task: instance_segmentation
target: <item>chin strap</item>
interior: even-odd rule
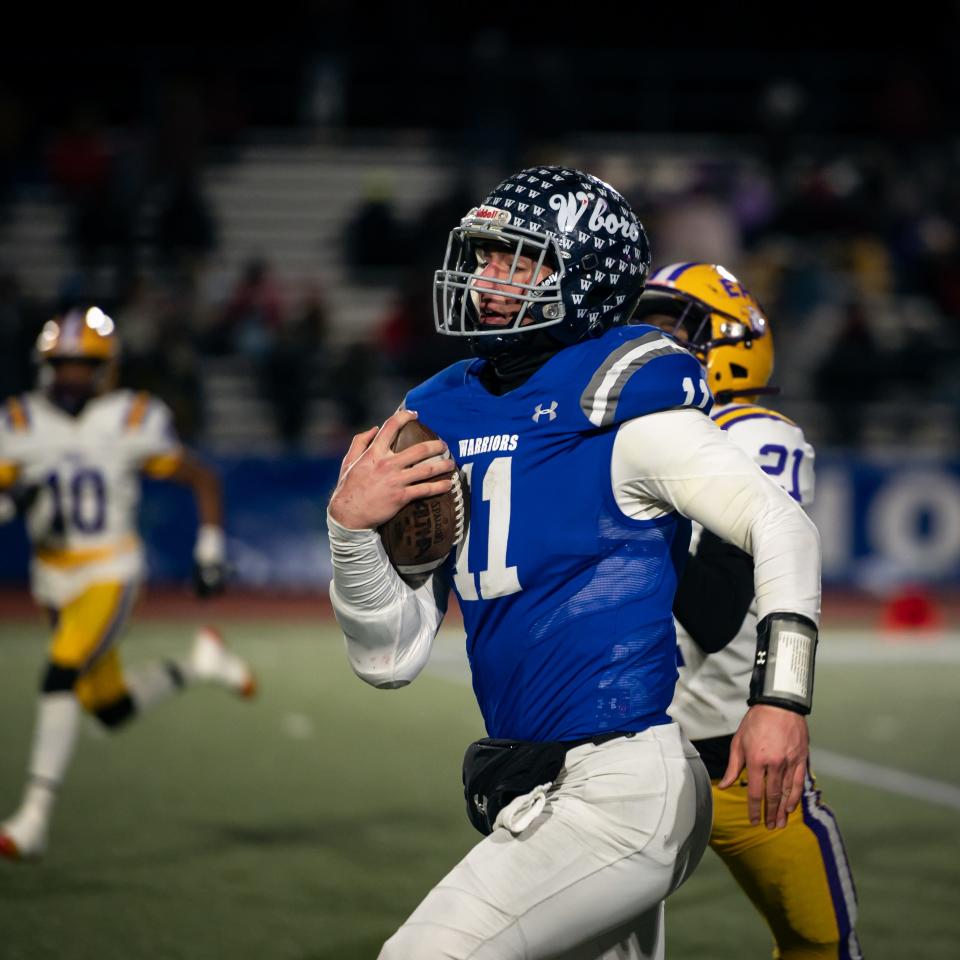
[[[563,349],[564,345],[551,337],[544,331],[533,331],[525,338],[523,343],[517,343],[517,349],[501,352],[489,358],[480,375],[481,381],[491,392],[500,395],[521,385],[546,362]]]

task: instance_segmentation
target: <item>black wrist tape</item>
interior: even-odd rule
[[[760,703],[774,705],[806,715],[810,713],[812,705],[815,657],[818,635],[817,627],[812,621],[802,615],[790,613],[775,613],[767,616],[758,624],[756,656],[750,684],[748,705]]]

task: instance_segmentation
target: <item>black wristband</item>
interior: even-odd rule
[[[774,613],[763,618],[758,625],[756,656],[750,683],[748,705],[763,704],[773,705],[805,715],[811,712],[812,704],[815,656],[818,636],[817,626],[807,617],[792,613]]]

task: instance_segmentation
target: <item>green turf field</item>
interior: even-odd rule
[[[377,692],[351,676],[338,636],[331,626],[265,622],[227,627],[228,638],[257,666],[263,691],[254,704],[236,702],[220,690],[193,690],[118,736],[106,737],[88,723],[62,797],[49,855],[41,865],[0,864],[0,957],[4,960],[139,960],[193,958],[308,960],[368,960],[432,885],[476,839],[462,811],[459,770],[463,747],[483,731],[454,636],[444,638],[427,673],[403,691]],[[869,960],[960,956],[960,756],[955,745],[960,723],[960,640],[914,649],[837,636],[838,656],[823,655],[819,666],[814,738],[833,760],[819,780],[844,829],[861,899],[861,938]],[[768,940],[761,921],[709,851],[698,873],[668,904],[668,957],[767,958]],[[43,655],[44,632],[32,623],[0,626],[0,817],[18,802],[32,722],[35,681]],[[135,624],[123,646],[129,663],[177,653],[189,643],[188,629],[176,624]],[[855,781],[842,765],[846,756],[954,785],[939,792],[922,780],[900,780],[900,794]]]

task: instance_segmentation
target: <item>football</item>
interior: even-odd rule
[[[379,531],[388,557],[399,573],[407,577],[426,574],[440,566],[452,550],[463,540],[466,524],[465,499],[462,480],[459,471],[454,471],[451,492],[412,501],[381,526]],[[401,429],[392,446],[393,451],[398,452],[423,441],[440,439],[436,433],[417,419],[408,423]]]

